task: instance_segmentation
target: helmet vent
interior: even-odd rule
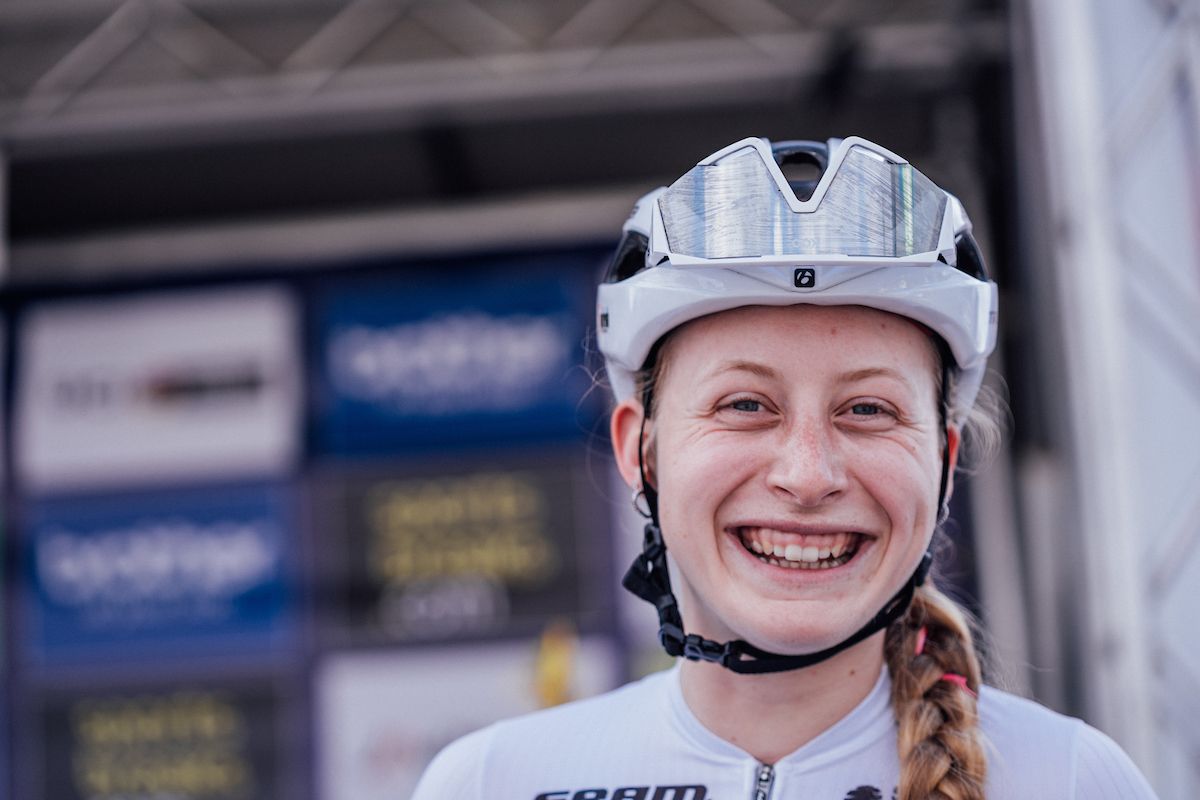
[[[806,141],[787,141],[776,143],[772,148],[774,157],[790,187],[800,201],[807,201],[812,195],[828,165],[828,147],[824,142]]]
[[[807,156],[786,160],[781,166],[784,175],[799,200],[804,201],[810,199],[823,172],[821,165],[813,157]]]
[[[605,281],[610,283],[623,281],[644,269],[648,240],[645,235],[635,232],[629,232],[622,239],[612,260],[609,265]]]

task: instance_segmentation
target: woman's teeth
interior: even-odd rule
[[[742,544],[762,561],[777,566],[796,569],[828,569],[845,564],[853,557],[861,541],[861,534],[850,532],[803,536],[758,528],[741,528],[739,533]]]

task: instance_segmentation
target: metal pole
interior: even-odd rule
[[[2,143],[0,143],[0,286],[8,281],[9,248],[8,223],[8,162],[7,153]]]

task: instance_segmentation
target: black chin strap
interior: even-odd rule
[[[655,606],[659,619],[659,640],[670,656],[715,663],[739,674],[765,674],[805,668],[824,661],[885,629],[907,612],[917,588],[924,583],[933,562],[932,553],[927,549],[915,571],[897,593],[861,628],[842,642],[815,653],[795,655],[778,654],[763,650],[741,639],[722,643],[684,632],[682,620],[670,582],[667,561],[667,550],[658,521],[657,491],[646,477],[643,458],[645,428],[650,406],[648,389],[643,396],[646,413],[642,418],[638,452],[642,491],[646,499],[650,518],[645,526],[642,550],[624,576],[622,585],[633,594]],[[941,509],[946,501],[950,464],[949,447],[943,444],[942,470],[937,508]],[[946,430],[946,408],[948,369],[943,367],[941,415],[942,430]]]
[[[650,521],[646,525],[642,552],[635,559],[623,580],[623,586],[637,596],[653,604],[659,613],[659,641],[670,656],[682,656],[690,660],[716,663],[737,673],[754,674],[778,672],[804,668],[824,661],[886,628],[906,613],[916,589],[923,583],[932,563],[932,554],[927,550],[916,570],[905,584],[872,619],[848,638],[833,646],[815,653],[796,655],[783,655],[765,651],[743,640],[737,640],[721,643],[684,632],[678,605],[671,588],[666,559],[666,547],[657,523]]]

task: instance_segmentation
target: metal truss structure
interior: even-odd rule
[[[862,74],[889,77],[903,72],[909,84],[939,85],[954,79],[962,64],[1004,52],[1006,31],[1003,17],[983,3],[960,0],[825,3],[814,0],[494,0],[244,0],[10,0],[0,6],[0,136],[17,147],[59,147],[69,150],[87,136],[144,137],[182,128],[204,130],[203,136],[238,135],[253,125],[360,124],[362,120],[431,116],[469,118],[482,114],[544,113],[560,105],[692,104],[770,92],[851,64]]]

